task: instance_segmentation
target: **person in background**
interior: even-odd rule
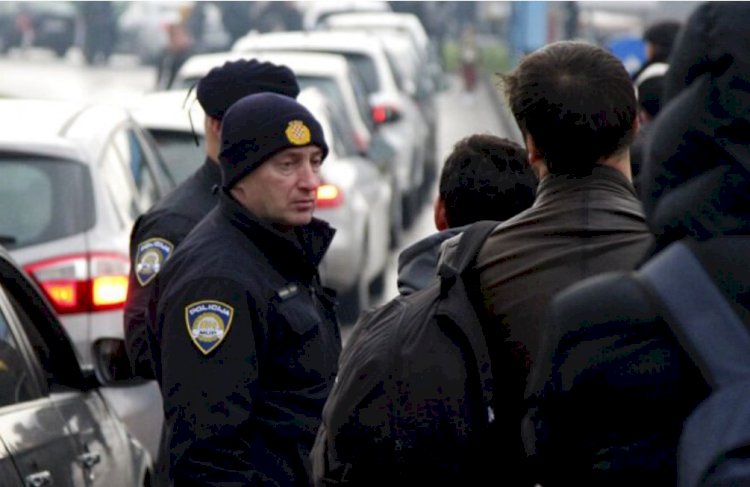
[[[167,34],[167,44],[163,52],[160,60],[158,64],[156,90],[166,90],[170,88],[179,69],[184,63],[194,52],[194,47],[195,41],[191,34],[190,30],[185,21],[185,14],[180,14],[172,21],[165,26]]]
[[[259,93],[239,99],[222,117],[220,163],[222,178],[218,204],[186,237],[157,276],[149,310],[148,331],[161,346],[157,372],[164,400],[165,434],[161,446],[158,474],[176,487],[258,485],[310,486],[311,466],[308,458],[321,418],[321,410],[336,377],[342,342],[335,312],[335,298],[321,285],[318,268],[336,231],[325,222],[313,218],[321,167],[329,150],[320,125],[306,108],[290,97],[272,93]]]
[[[534,480],[546,486],[589,485],[625,486],[642,485],[683,485],[678,478],[678,442],[687,418],[712,390],[692,357],[681,347],[667,320],[672,316],[635,273],[617,273],[582,282],[557,297],[551,308],[547,339],[529,384],[528,412],[524,424],[524,442],[536,465]],[[692,13],[675,45],[665,80],[664,105],[654,124],[642,172],[643,203],[649,225],[657,239],[651,257],[677,242],[684,243],[746,326],[750,326],[750,267],[745,260],[750,253],[750,54],[745,47],[750,43],[750,2],[705,2]],[[734,459],[746,463],[747,456],[740,450]],[[747,478],[742,482],[728,482],[720,485],[747,485]]]
[[[218,199],[213,189],[221,184],[219,164],[220,132],[224,114],[232,104],[246,95],[264,92],[275,92],[295,99],[300,92],[294,73],[286,67],[252,59],[228,62],[209,71],[197,84],[197,99],[204,111],[205,143],[206,159],[201,167],[174,190],[136,220],[130,237],[130,256],[131,262],[128,293],[124,311],[124,334],[129,358],[136,374],[147,379],[156,379],[152,354],[158,344],[147,345],[145,323],[146,309],[153,279],[181,242],[199,221],[216,205]]]
[[[461,66],[465,92],[470,95],[475,91],[479,76],[478,69],[479,58],[480,54],[477,42],[475,29],[473,25],[466,25],[462,33],[460,51]]]
[[[458,141],[444,163],[440,178],[437,198],[434,203],[434,222],[438,232],[419,241],[402,251],[398,258],[398,288],[400,294],[405,295],[428,286],[436,278],[436,270],[442,242],[462,232],[466,225],[481,220],[492,220],[503,221],[530,207],[534,200],[536,180],[527,163],[527,154],[525,149],[510,140],[487,134],[475,134]]]
[[[646,141],[650,130],[650,124],[658,114],[661,109],[665,75],[669,67],[668,60],[675,39],[682,24],[674,21],[666,21],[652,25],[647,29],[644,35],[647,52],[647,62],[639,71],[634,78],[634,84],[638,94],[640,128],[631,147],[631,165],[635,188],[639,191],[640,169],[642,165]]]
[[[682,24],[675,20],[664,20],[652,24],[646,28],[643,34],[643,38],[645,51],[645,62],[632,76],[633,80],[637,80],[640,75],[654,63],[668,63],[670,53],[673,45],[680,31]]]
[[[545,46],[523,58],[518,66],[503,78],[508,103],[525,140],[529,163],[540,180],[533,206],[501,224],[489,235],[478,255],[477,266],[488,332],[495,385],[495,421],[504,433],[497,435],[498,448],[502,455],[506,476],[521,485],[525,483],[525,455],[521,439],[521,421],[525,411],[523,401],[528,374],[547,330],[543,324],[551,297],[566,287],[587,277],[611,271],[633,269],[641,260],[653,242],[631,180],[629,146],[637,129],[637,102],[631,79],[621,61],[603,48],[583,42],[561,41]]]

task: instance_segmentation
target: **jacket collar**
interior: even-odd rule
[[[279,230],[271,224],[256,217],[235,200],[227,190],[221,189],[219,193],[220,199],[219,206],[221,210],[229,219],[232,224],[243,232],[270,260],[274,260],[280,263],[286,261],[291,265],[304,263],[317,268],[328,249],[336,231],[327,222],[314,218],[309,224],[297,227],[289,231],[285,232]],[[275,260],[273,256],[284,256]]]
[[[219,188],[221,187],[221,171],[218,163],[214,161],[207,156],[202,166],[198,169],[198,173],[208,186],[209,190],[215,193],[214,187]]]
[[[537,207],[557,200],[563,196],[582,191],[589,191],[593,189],[602,189],[616,192],[637,199],[637,194],[633,185],[622,172],[609,166],[597,165],[590,174],[580,177],[575,176],[551,174],[542,179],[537,188],[537,196],[533,206]]]

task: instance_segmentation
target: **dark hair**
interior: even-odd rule
[[[651,25],[645,30],[643,36],[644,40],[652,44],[653,48],[652,58],[648,61],[655,62],[665,62],[667,61],[681,27],[681,23],[674,21],[662,21]]]
[[[535,197],[536,180],[528,164],[526,150],[512,141],[487,134],[480,134],[467,137],[457,142],[446,160],[441,173],[439,185],[439,196],[444,202],[447,222],[450,227],[458,227],[482,220],[505,220],[531,206]]]
[[[606,50],[585,42],[561,41],[544,47],[526,56],[512,72],[502,77],[510,108],[522,132],[531,136],[537,149],[545,160],[551,173],[576,175],[589,173],[598,161],[622,151],[632,142],[635,131],[633,125],[637,115],[637,104],[635,91],[629,75],[621,61]]]

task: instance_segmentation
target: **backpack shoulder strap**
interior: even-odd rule
[[[481,312],[475,295],[479,286],[477,273],[471,272],[478,253],[487,237],[500,222],[494,221],[480,221],[469,226],[461,234],[448,241],[443,249],[438,269],[440,292],[440,300],[436,314],[438,318],[446,318],[438,321],[444,325],[454,327],[462,333],[470,350],[469,356],[475,361],[473,365],[478,374],[484,409],[481,413],[487,423],[494,421],[494,413],[491,406],[493,398],[493,379],[490,352],[481,321]]]
[[[460,234],[447,241],[443,249],[438,267],[438,274],[441,280],[460,275],[472,265],[488,235],[501,223],[497,221],[483,220],[470,225]]]
[[[713,386],[728,384],[750,376],[750,333],[731,307],[698,260],[684,243],[675,242],[649,261],[638,272],[650,285],[674,319],[666,320],[680,343],[696,362],[707,381]]]

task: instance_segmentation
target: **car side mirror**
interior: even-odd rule
[[[127,385],[132,385],[136,383],[142,383],[146,381],[133,373],[127,354],[124,340],[112,338],[104,338],[96,341],[93,346],[93,360],[94,370],[99,381],[104,385],[110,386]]]

